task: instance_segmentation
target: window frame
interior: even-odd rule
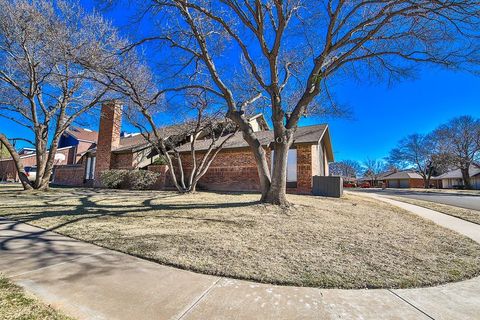
[[[95,172],[96,160],[96,156],[88,156],[86,157],[85,180],[91,180],[95,179]]]

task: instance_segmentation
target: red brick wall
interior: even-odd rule
[[[133,158],[133,153],[124,153],[120,154],[112,154],[112,161],[110,167],[112,169],[124,169],[129,170],[134,169]],[[98,156],[98,151],[97,153],[97,164],[99,159]]]
[[[61,150],[57,150],[57,154],[62,154],[65,156],[65,160],[59,161],[55,161],[55,165],[59,165],[74,164],[75,162],[75,148],[73,147],[71,147],[66,149],[62,148]]]
[[[77,145],[76,154],[76,158],[74,163],[76,163],[80,160],[82,155],[91,148],[94,144],[89,142],[79,141],[79,144]],[[73,162],[72,163],[73,165]]]
[[[0,161],[0,181],[13,180],[15,180],[17,175],[16,172],[15,165],[13,161],[14,160],[4,160]]]
[[[242,149],[224,150],[219,153],[204,176],[199,181],[198,187],[209,190],[226,191],[260,191],[258,172],[256,164],[252,151],[246,147]],[[286,191],[292,193],[310,194],[312,191],[312,145],[299,145],[297,148],[297,188],[290,188]],[[182,160],[187,175],[190,172],[192,163],[190,153],[183,153]],[[267,150],[267,158],[270,163],[271,152]],[[204,154],[197,152],[198,162]]]
[[[312,145],[297,145],[297,188],[290,191],[292,192],[302,194],[310,194],[312,191]]]
[[[243,149],[224,150],[220,152],[212,163],[209,169],[199,182],[198,187],[209,190],[228,191],[259,191],[259,181],[256,163],[253,154],[249,149],[245,148]],[[192,159],[189,152],[182,154],[182,160],[186,175],[190,172],[192,165]],[[200,161],[204,153],[197,152],[197,161]],[[266,154],[270,157],[270,151]]]
[[[55,184],[69,186],[83,186],[84,184],[85,173],[85,169],[84,165],[80,164],[71,165],[57,166],[55,170],[53,182]]]
[[[410,179],[409,184],[410,188],[424,188],[424,183],[423,179]]]

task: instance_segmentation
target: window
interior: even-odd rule
[[[297,149],[291,149],[288,151],[287,166],[287,183],[290,182],[297,182]]]
[[[288,149],[287,164],[287,187],[291,188],[295,188],[297,185],[297,149],[290,149],[289,151]],[[272,151],[272,170],[273,172],[274,152],[274,151]]]
[[[96,161],[96,157],[87,157],[86,164],[86,170],[85,179],[90,180],[90,179],[94,179],[95,167]]]

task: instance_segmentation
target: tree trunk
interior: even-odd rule
[[[273,162],[273,169],[271,183],[266,195],[262,200],[262,202],[276,205],[285,206],[290,205],[286,198],[287,169],[287,160],[289,147],[289,143],[275,143],[275,150]]]
[[[266,154],[265,150],[257,138],[246,118],[244,117],[242,112],[236,112],[231,110],[227,113],[227,117],[237,124],[240,130],[242,131],[243,137],[250,147],[253,153],[257,167],[260,185],[260,190],[262,195],[260,201],[264,202],[267,198],[271,183],[271,179],[269,165]]]
[[[427,178],[422,179],[424,180],[424,189],[428,189],[429,187],[429,179]]]
[[[189,188],[189,192],[191,193],[195,193],[196,191],[198,181],[194,181],[196,182],[193,182],[191,186]]]
[[[48,181],[47,179],[47,183],[45,183],[45,178],[46,176],[50,177],[50,172],[47,172],[48,161],[48,157],[46,154],[44,146],[40,146],[37,150],[37,162],[36,167],[37,165],[36,179],[33,185],[33,188],[37,190],[47,190],[48,188]]]
[[[271,187],[271,183],[270,168],[269,163],[267,159],[265,151],[262,146],[252,148],[254,155],[257,167],[257,172],[259,177],[261,196],[260,202],[265,202],[269,191]]]
[[[471,182],[469,171],[469,166],[465,167],[467,168],[462,168],[461,170],[463,182],[466,189],[472,189]]]
[[[25,190],[31,190],[33,189],[31,185],[25,172],[24,167],[21,161],[20,157],[13,146],[10,142],[6,137],[5,135],[1,134],[0,135],[0,139],[1,143],[3,143],[11,155],[13,160],[21,182],[24,189]]]
[[[425,172],[420,172],[420,174],[422,177],[424,185],[424,189],[428,189],[429,187],[430,177],[429,175],[424,173]]]
[[[63,134],[64,130],[63,130],[58,133],[55,136],[51,144],[51,147],[48,153],[48,156],[46,160],[44,173],[39,184],[38,189],[43,190],[48,190],[50,182],[50,180],[53,170],[53,168],[55,164],[55,156],[57,153],[58,149],[59,137]]]

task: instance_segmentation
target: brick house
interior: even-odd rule
[[[59,185],[82,186],[100,186],[99,178],[101,172],[111,169],[146,169],[160,173],[160,177],[154,187],[158,189],[167,189],[172,188],[168,168],[164,165],[154,165],[157,156],[143,136],[139,134],[121,135],[121,120],[122,108],[118,101],[102,105],[97,145],[83,152],[78,163],[56,167],[54,183]],[[328,162],[333,161],[333,155],[328,126],[323,124],[298,128],[292,148],[289,152],[287,177],[288,183],[287,187],[289,192],[308,194],[312,192],[312,179],[313,175],[329,176]],[[199,189],[230,191],[252,191],[259,190],[259,180],[253,155],[243,138],[241,133],[237,133],[225,145],[223,149],[217,156],[206,174],[200,181],[198,185]],[[252,127],[255,131],[266,151],[269,159],[273,156],[270,145],[273,140],[273,134],[263,116],[259,114],[249,119]],[[186,143],[178,147],[184,165],[184,169],[188,172],[191,166],[190,143]],[[161,133],[164,138],[178,134],[182,131],[181,126],[172,126],[161,129]],[[196,148],[198,157],[207,149],[210,142],[207,137],[201,137],[197,142]]]
[[[98,133],[84,128],[70,127],[63,134],[59,141],[57,151],[55,155],[55,167],[63,165],[69,165],[76,164],[87,151],[95,147],[98,135]],[[7,159],[0,159],[0,181],[19,181],[18,174],[12,157]],[[18,153],[24,167],[33,167],[37,165],[36,157],[36,153],[35,149],[29,148],[22,148]]]
[[[424,188],[424,181],[421,175],[414,171],[400,171],[393,173],[386,176],[382,177],[382,179],[385,183],[387,188]]]
[[[333,161],[333,154],[330,139],[328,125],[317,125],[299,127],[295,135],[295,140],[288,154],[287,175],[287,190],[292,193],[307,194],[312,193],[312,176],[329,176],[328,162]],[[225,191],[259,191],[259,181],[255,159],[248,145],[242,137],[242,133],[238,132],[235,136],[226,142],[222,150],[217,156],[206,173],[199,182],[198,187],[203,189]],[[270,147],[274,137],[272,129],[255,132],[265,150],[270,163],[274,154]],[[188,173],[191,169],[192,161],[190,153],[190,144],[188,143],[178,148],[182,158],[183,165]],[[197,141],[195,147],[199,159],[204,155],[212,140],[206,139]]]
[[[18,174],[14,162],[12,158],[6,159],[0,159],[0,181],[19,181]],[[75,159],[75,147],[73,146],[58,148],[56,155],[55,156],[55,165],[62,165],[70,163],[74,163]],[[33,152],[26,152],[28,153],[20,152],[19,155],[21,160],[24,167],[35,167],[37,163],[36,158],[36,154],[33,150]]]

